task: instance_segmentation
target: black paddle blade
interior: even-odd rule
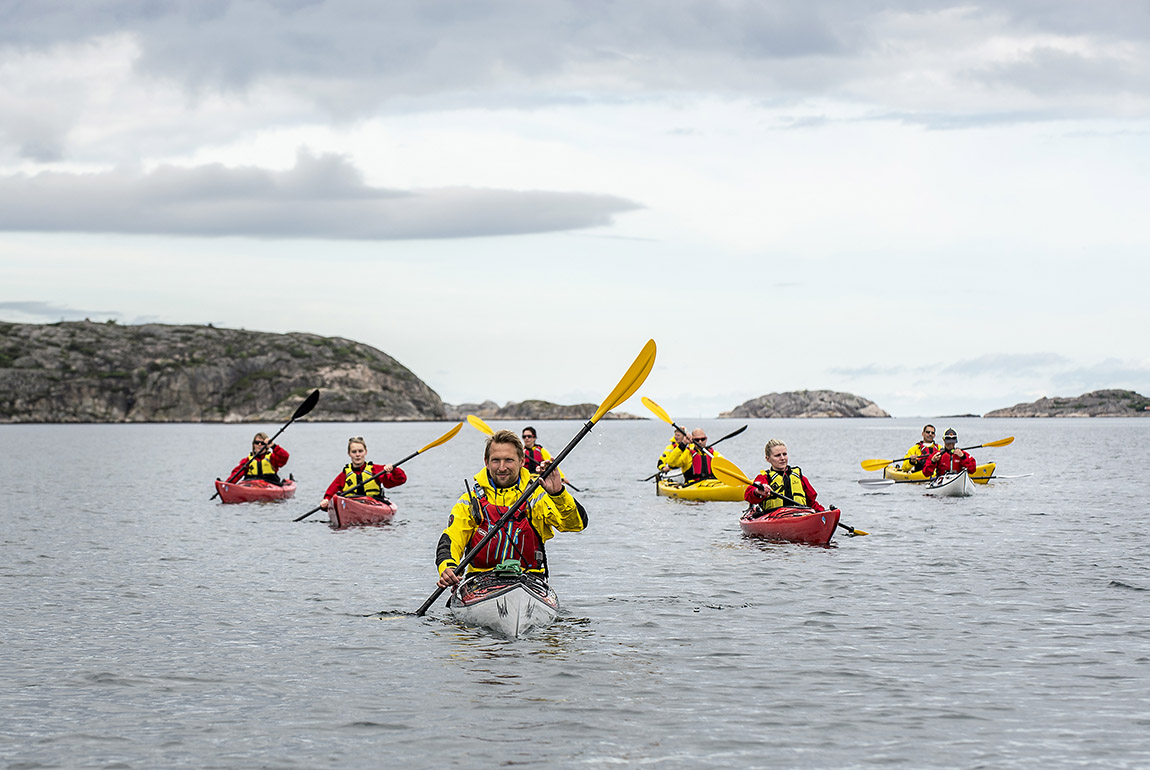
[[[320,396],[320,392],[318,389],[313,391],[297,409],[293,415],[292,419],[293,421],[306,415],[312,411],[317,404]]]

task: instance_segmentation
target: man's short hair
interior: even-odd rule
[[[495,443],[506,444],[510,444],[514,446],[519,460],[523,461],[525,457],[525,452],[523,443],[515,432],[507,430],[498,430],[486,441],[484,457],[485,464],[489,461],[491,445]]]

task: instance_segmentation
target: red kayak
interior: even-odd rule
[[[745,535],[784,541],[799,542],[816,545],[824,545],[829,542],[839,522],[841,511],[835,508],[820,513],[809,508],[782,507],[764,516],[756,507],[740,518],[740,528]]]
[[[389,501],[365,496],[349,497],[343,497],[339,495],[332,495],[328,512],[331,525],[337,529],[357,525],[364,525],[385,523],[391,520],[397,510],[396,506]]]
[[[296,489],[296,483],[290,479],[284,481],[282,486],[261,480],[247,480],[234,483],[230,483],[217,479],[215,483],[217,491],[223,503],[238,503],[282,500],[294,497]]]

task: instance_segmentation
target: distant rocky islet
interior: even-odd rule
[[[313,389],[321,390],[320,406],[304,419],[315,421],[406,421],[463,419],[468,413],[492,420],[584,420],[599,407],[595,404],[562,405],[538,399],[499,405],[493,401],[453,405],[444,403],[435,391],[395,359],[374,347],[348,339],[297,332],[279,334],[193,325],[125,325],[85,321],[48,324],[0,323],[0,423],[205,422],[261,422],[286,420]],[[873,402],[853,394],[827,390],[805,390],[763,395],[720,414],[720,418],[879,418],[891,416]],[[1145,415],[1150,400],[1132,391],[1108,390],[1086,394],[1076,399],[1045,399],[988,413],[985,417]],[[643,419],[647,417],[611,411],[604,419]]]

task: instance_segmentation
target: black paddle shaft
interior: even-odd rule
[[[454,569],[457,575],[461,573],[473,559],[530,497],[541,484],[543,480],[558,468],[559,464],[592,429],[595,424],[589,420],[579,432],[541,474],[531,481],[520,496],[488,531],[474,547],[464,555]],[[414,614],[421,617],[447,588],[438,586],[433,593]]]
[[[277,437],[281,434],[296,420],[308,414],[315,406],[318,402],[320,394],[318,389],[313,391],[297,409],[289,421],[276,432],[268,441],[264,451],[270,451],[272,445]],[[234,483],[239,480],[244,472],[242,468],[237,475],[229,478],[227,483]],[[217,491],[209,500],[215,499],[219,492]],[[259,456],[263,455],[262,451]]]
[[[387,471],[381,471],[355,485],[351,490],[348,490],[346,494],[341,492],[341,496],[354,496],[356,492],[363,489],[367,483],[377,480],[387,473]],[[293,522],[303,521],[302,520],[321,510],[322,506],[317,506],[304,514],[294,519]],[[398,468],[399,465],[417,456],[420,452],[413,453],[393,464],[392,468]]]

